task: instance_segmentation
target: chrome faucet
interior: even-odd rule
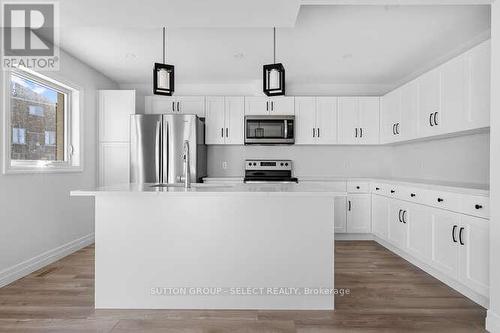
[[[184,156],[183,154],[184,162],[184,188],[189,188],[191,187],[190,168],[190,154],[189,141],[185,139],[184,144]]]

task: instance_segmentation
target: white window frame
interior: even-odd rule
[[[3,99],[4,103],[3,108],[3,136],[4,140],[3,155],[3,174],[30,173],[50,173],[83,172],[83,122],[82,113],[83,89],[60,78],[55,79],[25,68],[15,68],[3,73],[3,80],[4,84],[3,95]],[[65,109],[65,136],[64,143],[65,161],[26,160],[11,160],[11,107],[10,103],[11,95],[11,75],[13,74],[34,81],[51,89],[59,91],[66,94]],[[56,75],[50,74],[55,77]]]

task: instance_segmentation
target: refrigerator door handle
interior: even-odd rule
[[[162,124],[162,146],[161,151],[162,167],[161,171],[162,179],[163,183],[168,183],[169,159],[168,161],[169,151],[169,123],[163,119]]]
[[[155,179],[156,183],[162,183],[161,170],[162,170],[161,161],[161,134],[162,122],[158,120],[156,127],[155,142],[156,140],[155,149],[155,172],[156,176]]]

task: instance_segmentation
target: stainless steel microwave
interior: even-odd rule
[[[245,116],[245,144],[293,144],[295,140],[295,116],[257,116],[253,115],[251,116]]]

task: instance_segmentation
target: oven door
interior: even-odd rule
[[[245,116],[245,144],[294,144],[294,116]]]

